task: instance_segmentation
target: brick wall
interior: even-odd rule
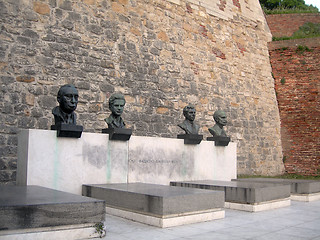
[[[268,43],[268,47],[269,51],[277,49],[286,48],[290,47],[291,48],[295,48],[299,46],[299,45],[303,46],[307,46],[309,48],[318,47],[320,42],[320,37],[317,37],[313,38],[296,39],[277,41],[273,41]]]
[[[318,175],[320,172],[320,82],[320,45],[318,41],[318,47],[310,47],[310,51],[300,51],[295,47],[275,49],[270,51],[270,57],[275,80],[275,84],[280,113],[281,123],[281,134],[286,171],[290,173],[296,173],[306,175]]]
[[[300,26],[307,22],[320,23],[320,13],[305,13],[301,14],[282,14],[266,15],[267,22],[273,37],[291,36],[294,32],[298,30]]]
[[[176,138],[177,133],[182,133],[177,126],[183,119],[182,108],[189,103],[195,104],[197,112],[196,120],[201,126],[200,133],[209,136],[208,128],[214,124],[212,114],[219,108],[225,110],[230,124],[225,128],[232,140],[238,144],[238,173],[278,174],[283,171],[280,131],[280,122],[267,46],[271,36],[266,25],[258,0],[237,1],[227,0],[222,4],[209,1],[159,0],[44,0],[40,1],[0,0],[0,77],[2,86],[0,94],[0,182],[14,182],[17,157],[17,131],[21,128],[49,129],[53,121],[51,110],[57,105],[56,96],[59,86],[71,82],[79,89],[78,124],[84,125],[84,130],[90,132],[99,132],[107,126],[104,120],[110,113],[107,102],[110,95],[116,91],[121,91],[125,96],[127,101],[123,117],[129,127],[133,128],[133,135],[156,136]]]

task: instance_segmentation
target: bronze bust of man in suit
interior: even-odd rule
[[[227,136],[225,130],[222,128],[227,124],[227,120],[225,112],[221,110],[216,110],[213,116],[213,117],[216,123],[213,127],[208,129],[210,133],[214,136],[228,137]]]
[[[190,104],[183,108],[183,113],[185,117],[185,120],[181,123],[177,125],[186,132],[184,133],[186,134],[198,134],[200,126],[194,122],[196,113],[195,107],[194,106]]]
[[[77,106],[78,102],[78,92],[74,85],[70,84],[66,84],[66,85],[61,86],[58,92],[57,96],[57,100],[59,104],[60,105],[54,108],[53,107],[52,114],[54,115],[55,125],[57,125],[61,123],[67,124],[71,124],[76,125],[76,115],[74,112]]]

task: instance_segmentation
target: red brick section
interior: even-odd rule
[[[300,26],[307,22],[320,23],[320,13],[306,13],[304,14],[282,14],[266,15],[267,22],[272,34],[272,36],[277,37],[287,36],[291,36],[294,32],[298,30]]]
[[[270,50],[270,55],[271,63],[275,80],[275,85],[280,112],[281,124],[281,135],[283,147],[283,154],[285,157],[285,167],[287,172],[292,173],[296,173],[306,175],[320,175],[320,80],[320,46],[311,48],[313,52],[305,51],[297,51],[297,47],[291,47],[286,49]]]
[[[239,0],[233,0],[233,5],[239,8],[240,10],[241,8],[241,6]]]

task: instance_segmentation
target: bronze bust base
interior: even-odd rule
[[[180,139],[184,139],[184,144],[200,144],[201,140],[202,142],[203,136],[204,135],[192,134],[181,134],[177,135],[177,138]]]
[[[57,137],[63,137],[76,138],[80,138],[83,130],[83,126],[79,125],[70,124],[60,123],[56,125],[51,125],[51,130],[57,130]]]
[[[214,136],[212,137],[207,137],[207,141],[213,141],[215,142],[215,146],[228,146],[228,145],[230,141],[230,137],[220,136]]]
[[[124,128],[104,128],[106,129],[102,129],[102,133],[103,133],[109,134],[109,140],[113,140],[128,141],[130,138],[132,133],[132,129]]]

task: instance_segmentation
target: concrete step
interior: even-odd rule
[[[240,210],[251,211],[261,211],[290,205],[290,185],[286,184],[266,183],[239,182],[235,181],[223,181],[205,180],[200,181],[194,181],[172,182],[169,184],[172,186],[188,187],[195,188],[224,191],[226,204],[225,205],[226,208],[231,208]]]
[[[206,221],[224,217],[224,210],[220,209],[224,207],[224,193],[220,191],[207,191],[199,189],[182,188],[163,185],[139,183],[107,184],[83,185],[83,195],[105,200],[107,205],[107,212],[111,214],[152,225],[160,227],[164,227],[175,226],[195,222]]]

